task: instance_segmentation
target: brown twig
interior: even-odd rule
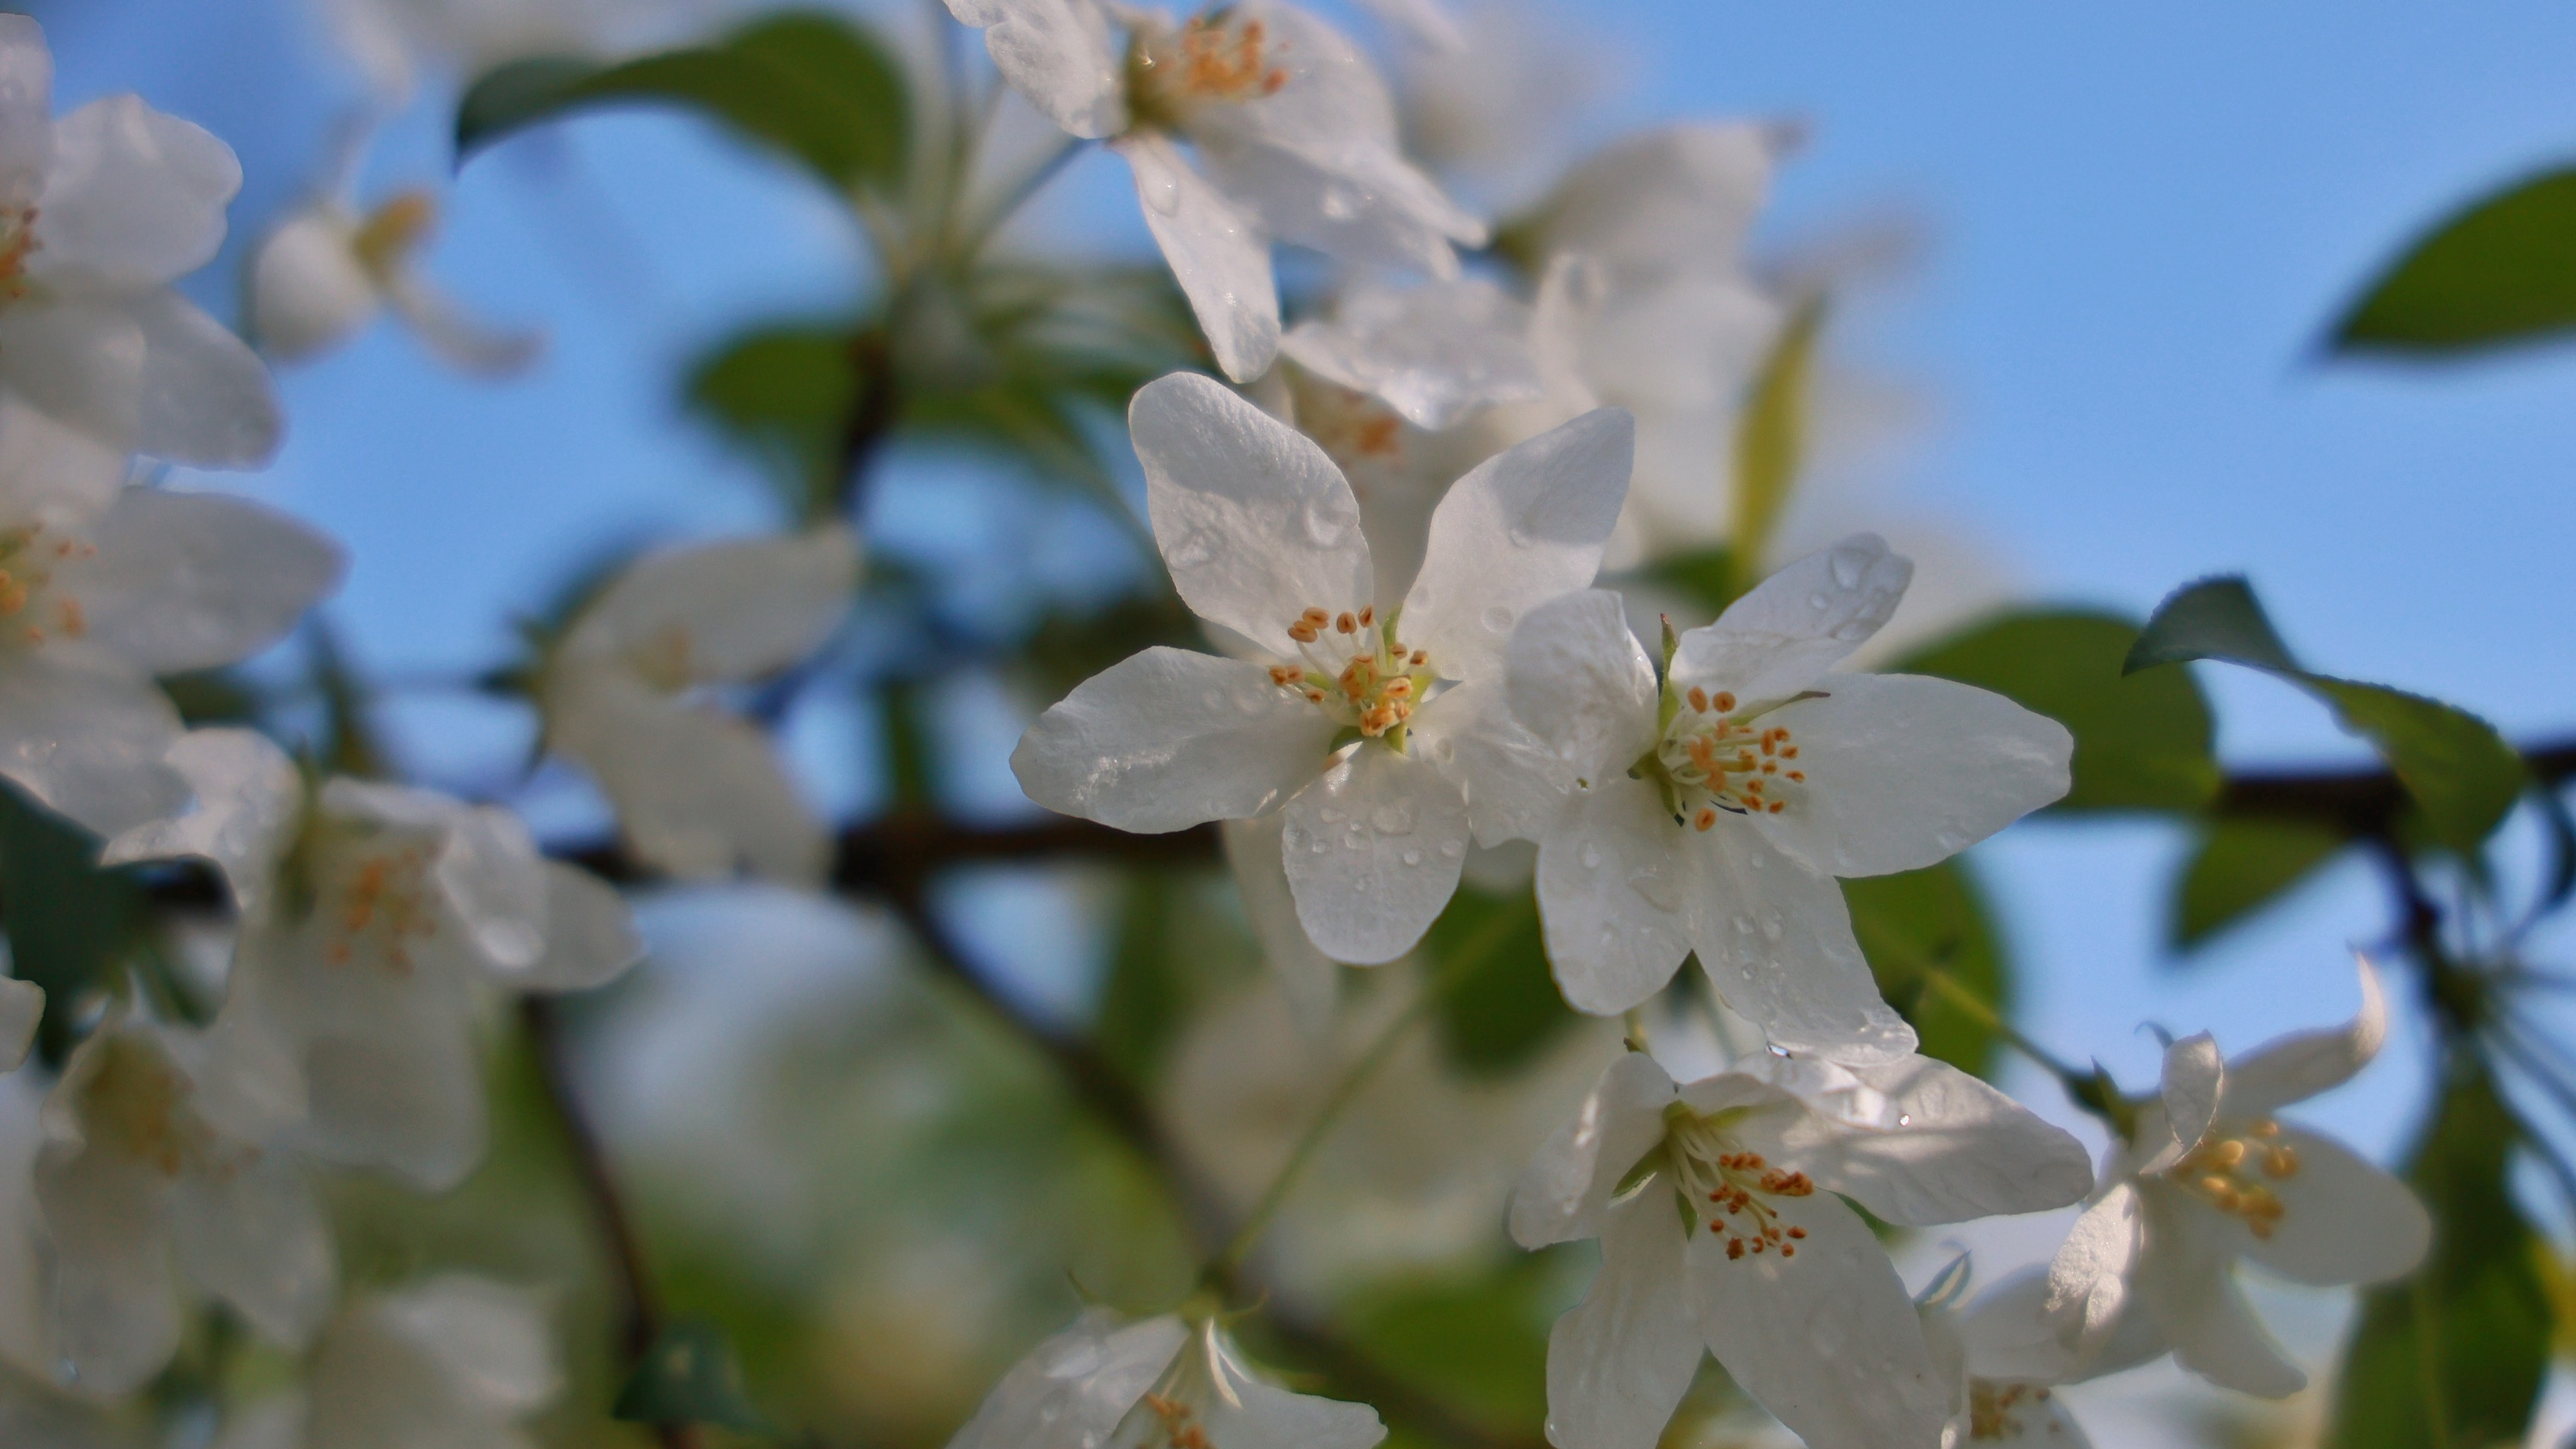
[[[625,1370],[635,1370],[660,1337],[662,1317],[635,1228],[597,1132],[582,1108],[570,1074],[559,1017],[552,998],[532,994],[520,998],[520,1015],[532,1047],[543,1091],[561,1126],[585,1197],[607,1248],[610,1281]],[[653,1427],[662,1449],[698,1449],[699,1440],[692,1426],[664,1422]]]
[[[2389,770],[2364,768],[2338,771],[2249,771],[2229,775],[2210,811],[2217,816],[2295,820],[2324,824],[2358,840],[2386,836],[2408,800],[2403,786]],[[2576,777],[2576,739],[2545,741],[2521,751],[2534,780],[2552,788]]]

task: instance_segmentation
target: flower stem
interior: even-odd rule
[[[1361,1092],[1389,1060],[1410,1030],[1425,1018],[1446,994],[1483,962],[1522,924],[1518,910],[1506,910],[1488,921],[1456,951],[1450,953],[1412,1002],[1380,1031],[1334,1087],[1265,1190],[1202,1278],[1213,1285],[1229,1281],[1248,1257],[1301,1176]]]

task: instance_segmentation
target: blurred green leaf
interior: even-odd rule
[[[1144,1086],[1155,1078],[1192,1005],[1190,987],[1177,961],[1174,916],[1183,903],[1178,879],[1170,872],[1138,871],[1126,877],[1124,902],[1116,927],[1093,1034],[1095,1045],[1129,1083]]]
[[[0,787],[0,900],[10,952],[10,974],[43,987],[48,994],[37,1046],[46,1061],[59,1064],[71,1045],[73,1017],[93,989],[115,986],[118,971],[146,946],[150,921],[148,896],[129,869],[101,870],[94,863],[100,843],[93,835],[33,803],[12,787]]]
[[[1922,870],[1841,881],[1856,934],[1885,998],[1902,1009],[1921,1037],[1920,1052],[1982,1077],[1993,1067],[1996,1039],[1988,1027],[1922,984],[1926,967],[1943,971],[1975,997],[2008,1018],[2013,993],[2009,963],[1989,909],[1965,862],[1956,857]]]
[[[2368,1290],[2339,1376],[2330,1449],[2419,1449],[2430,1444],[2476,1449],[2523,1443],[2549,1363],[2552,1310],[2537,1258],[2544,1244],[2518,1212],[2508,1180],[2519,1129],[2488,1075],[2474,1070],[2451,1083],[2406,1175],[2433,1215],[2436,1239],[2426,1261],[2414,1277]]]
[[[2183,670],[2124,677],[2121,664],[2140,635],[2136,626],[2113,615],[2074,610],[2009,613],[1969,628],[1893,666],[1903,672],[1937,676],[1989,689],[2066,726],[2075,738],[2071,791],[2054,808],[2196,810],[2215,796],[2222,774],[2211,752],[2213,724],[2198,683]]]
[[[581,111],[622,104],[669,104],[691,109],[801,163],[837,190],[899,183],[909,156],[909,101],[901,69],[876,41],[842,17],[817,11],[772,15],[709,45],[662,52],[606,66],[561,59],[529,59],[502,66],[479,79],[460,102],[454,139],[460,162],[484,146],[524,128]]]
[[[1533,1443],[1545,1418],[1547,1334],[1554,1316],[1565,1308],[1564,1248],[1545,1253],[1511,1256],[1482,1276],[1411,1281],[1374,1286],[1344,1305],[1342,1319],[1354,1344],[1378,1366],[1472,1423],[1498,1431],[1523,1430]]]
[[[2169,926],[2173,946],[2189,951],[2283,895],[2316,872],[2350,842],[2336,830],[2305,822],[2223,818],[2208,825],[2175,887]]]
[[[2434,356],[2538,340],[2576,324],[2576,169],[2559,169],[2530,178],[2471,203],[2435,225],[2380,274],[2335,328],[2331,345],[2340,352],[2382,352]]]
[[[1792,493],[1804,458],[1814,354],[1825,312],[1825,299],[1813,294],[1801,302],[1782,329],[1751,386],[1735,438],[1729,541],[1736,574],[1730,593],[1741,594],[1759,579],[1768,556],[1771,537]]]
[[[179,711],[184,722],[191,727],[253,723],[258,719],[263,703],[257,691],[235,671],[228,669],[210,669],[162,677],[157,681]]]
[[[766,1432],[768,1425],[746,1401],[740,1369],[731,1345],[721,1329],[699,1320],[669,1324],[646,1352],[618,1396],[612,1412],[618,1420],[659,1425],[709,1424],[753,1432]]]
[[[811,516],[816,500],[830,500],[838,490],[844,439],[861,382],[855,356],[860,334],[848,327],[793,325],[754,329],[737,337],[695,363],[685,385],[685,401],[760,459],[790,491],[790,502],[798,516]]]
[[[2395,689],[2311,673],[2294,661],[2244,579],[2224,576],[2187,585],[2161,604],[2129,655],[2124,674],[2163,664],[2206,659],[2234,663],[2275,675],[2325,701],[2345,728],[2370,740],[2418,806],[2434,839],[2465,855],[2472,854],[2510,810],[2528,781],[2521,758],[2486,721],[2456,707]]]
[[[1437,1003],[1438,1034],[1449,1061],[1464,1070],[1478,1075],[1505,1075],[1523,1067],[1576,1018],[1558,991],[1545,956],[1535,898],[1528,889],[1500,898],[1471,886],[1461,886],[1425,938],[1425,953],[1435,972],[1471,956]]]
[[[1645,569],[1646,577],[1679,591],[1707,608],[1714,617],[1733,601],[1739,586],[1730,552],[1724,545],[1661,557]]]

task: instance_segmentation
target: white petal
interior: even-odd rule
[[[140,440],[143,379],[151,345],[140,322],[124,308],[104,299],[80,298],[28,299],[0,311],[0,379],[52,419],[120,453],[135,450]]]
[[[1208,1444],[1238,1449],[1371,1449],[1386,1437],[1386,1428],[1370,1406],[1291,1392],[1265,1382],[1248,1372],[1224,1332],[1211,1322],[1198,1330],[1221,1390],[1199,1408]]]
[[[12,392],[0,391],[0,511],[22,518],[50,506],[81,518],[93,517],[111,505],[123,489],[128,470],[126,451],[57,419]]]
[[[2243,1234],[2236,1251],[2269,1269],[2297,1282],[2322,1285],[2383,1283],[2412,1271],[2428,1251],[2432,1226],[2424,1206],[2408,1186],[2337,1141],[2285,1125],[2276,1141],[2296,1154],[2298,1168],[2288,1177],[2263,1179],[2286,1209],[2269,1239],[2258,1239],[2235,1218],[2226,1218],[2226,1232]]]
[[[2215,1229],[2215,1215],[2192,1203],[2164,1201],[2177,1192],[2147,1194],[2147,1252],[2136,1270],[2135,1289],[2172,1347],[2178,1363],[2222,1386],[2265,1398],[2283,1398],[2305,1387],[2306,1376],[2253,1314],[2230,1270],[2227,1246]]]
[[[1654,1449],[1697,1371],[1704,1349],[1684,1283],[1684,1250],[1688,1233],[1677,1212],[1670,1184],[1658,1177],[1627,1199],[1609,1207],[1600,1222],[1602,1265],[1580,1304],[1560,1317],[1550,1332],[1547,1366],[1548,1436],[1552,1444],[1580,1449]]]
[[[545,347],[542,333],[498,328],[476,319],[419,273],[403,267],[386,277],[385,299],[434,355],[449,366],[470,376],[491,379],[505,378],[520,373],[536,361]]]
[[[1221,822],[1221,838],[1248,921],[1264,957],[1278,981],[1299,1029],[1312,1041],[1326,1038],[1339,994],[1340,967],[1317,948],[1298,919],[1295,899],[1281,858],[1284,811]]]
[[[1039,1346],[1004,1375],[972,1418],[950,1441],[947,1449],[1096,1449],[1181,1350],[1188,1331],[1177,1317],[1156,1317],[1122,1327],[1108,1310],[1093,1309]]]
[[[2095,1354],[2130,1304],[2131,1280],[2145,1243],[2140,1195],[2132,1184],[2119,1181],[2081,1214],[2049,1264],[2040,1310],[2077,1363]]]
[[[1652,788],[1621,774],[1577,793],[1541,840],[1536,885],[1548,960],[1565,999],[1579,1011],[1607,1015],[1633,1008],[1662,989],[1691,949],[1685,887],[1672,826]]]
[[[545,953],[523,970],[498,973],[503,982],[524,990],[577,991],[592,989],[616,978],[641,957],[645,948],[622,896],[610,886],[573,866],[547,860],[543,865],[548,894]]]
[[[1814,681],[1825,697],[1802,699],[1765,718],[1792,731],[1806,783],[1788,788],[1789,810],[1761,822],[1779,843],[1825,873],[1845,877],[1887,874],[1937,863],[2066,793],[2073,739],[2064,727],[1997,694],[1947,680],[1918,676],[1833,673]]]
[[[225,1300],[269,1342],[300,1348],[330,1311],[336,1291],[336,1258],[328,1223],[297,1167],[281,1156],[269,1155],[251,1168],[227,1174],[191,1174],[175,1198],[172,1225],[174,1243],[183,1272],[201,1288]]]
[[[127,298],[125,308],[143,333],[147,349],[140,381],[135,449],[150,456],[207,467],[244,468],[262,466],[275,455],[284,431],[279,404],[268,370],[246,343],[176,293],[163,289]]]
[[[1510,1207],[1510,1230],[1515,1242],[1530,1250],[1583,1237],[1603,1235],[1602,1217],[1621,1179],[1665,1138],[1664,1108],[1675,1099],[1676,1085],[1649,1054],[1628,1051],[1613,1061],[1597,1080],[1572,1119],[1554,1131],[1517,1182]]]
[[[1406,599],[1400,625],[1405,641],[1429,652],[1432,668],[1444,679],[1476,680],[1500,673],[1515,624],[1539,605],[1590,585],[1625,495],[1633,448],[1634,422],[1625,412],[1602,408],[1486,460],[1452,486],[1433,515],[1424,563]]]
[[[2056,1384],[2071,1380],[2077,1372],[2075,1334],[2063,1334],[2045,1310],[2050,1278],[2044,1267],[2013,1274],[1987,1290],[1957,1316],[1954,1325],[1971,1372],[1987,1379]]]
[[[2137,1170],[2143,1173],[2160,1171],[2201,1142],[2216,1119],[2225,1085],[2224,1060],[2213,1038],[2206,1032],[2171,1043],[2165,1054],[2160,1085],[2160,1098],[2169,1140]]]
[[[337,587],[346,565],[339,545],[285,515],[250,501],[218,495],[137,488],[127,490],[92,532],[98,554],[80,566],[79,587],[90,638],[149,673],[166,674],[238,662],[274,642],[295,626],[310,605]]]
[[[282,364],[304,361],[340,346],[373,320],[383,303],[375,282],[354,252],[351,223],[335,212],[307,208],[285,219],[261,242],[250,267],[250,334],[261,350]]]
[[[1270,238],[1260,222],[1194,170],[1167,138],[1140,132],[1111,143],[1134,172],[1143,217],[1187,298],[1223,372],[1240,382],[1263,374],[1276,354],[1280,328],[1279,307],[1270,254]]]
[[[543,1408],[562,1392],[562,1380],[547,1295],[462,1273],[447,1273],[373,1303],[373,1314],[381,1323],[439,1364],[451,1392],[474,1410],[515,1417]]]
[[[481,1067],[469,1018],[460,1005],[434,989],[404,995],[421,1004],[404,1004],[400,996],[364,1014],[345,1011],[335,1028],[307,1032],[300,1055],[312,1114],[299,1138],[304,1149],[330,1162],[382,1168],[429,1192],[445,1191],[463,1180],[482,1159],[488,1135]]]
[[[71,273],[88,283],[131,287],[165,283],[195,270],[213,258],[225,235],[225,209],[241,185],[242,170],[230,148],[199,126],[154,110],[132,94],[94,100],[64,117],[54,128],[55,152],[40,206],[38,264],[46,274]]]
[[[21,206],[37,200],[54,147],[51,113],[52,61],[41,25],[27,15],[0,15],[0,204]]]
[[[1692,908],[1692,945],[1726,1005],[1761,1027],[1774,1046],[1849,1064],[1889,1062],[1911,1055],[1918,1044],[1914,1031],[1884,1001],[1852,931],[1848,910],[1838,883],[1773,848],[1744,820],[1724,815],[1708,833],[1668,824],[1672,853],[1687,863],[1679,888],[1687,892]]]
[[[85,1388],[105,1396],[133,1393],[167,1364],[178,1344],[182,1323],[170,1258],[168,1212],[157,1171],[123,1155],[78,1151],[58,1155],[51,1143],[37,1166],[36,1189],[55,1251],[54,1306],[61,1357]]]
[[[2250,1118],[2270,1115],[2283,1106],[2312,1097],[2351,1078],[2376,1055],[2385,1038],[2387,1025],[2386,1001],[2376,971],[2367,958],[2356,957],[2362,1003],[2353,1021],[2344,1027],[2290,1034],[2256,1049],[2228,1065],[2224,1109],[2229,1115]]]
[[[1441,692],[1414,716],[1407,729],[1411,745],[1451,779],[1466,798],[1470,822],[1477,844],[1488,849],[1512,841],[1536,842],[1576,789],[1580,770],[1545,745],[1511,710],[1502,680],[1490,679],[1455,685]]]
[[[1652,664],[1627,623],[1620,595],[1604,590],[1587,590],[1557,598],[1531,610],[1514,631],[1506,661],[1510,705],[1515,716],[1542,742],[1582,776],[1597,780],[1622,773],[1654,743],[1657,687]]]
[[[0,978],[0,1072],[13,1071],[25,1061],[42,1017],[46,997],[42,988],[31,982],[12,978]]]
[[[544,863],[522,818],[498,806],[471,806],[455,814],[433,871],[448,908],[480,956],[492,965],[508,971],[535,963],[544,949],[551,896]]]
[[[0,772],[48,807],[107,837],[177,812],[187,800],[187,783],[161,762],[182,731],[177,713],[157,687],[127,666],[98,652],[57,642],[0,664]]]
[[[1483,408],[1541,397],[1546,384],[1524,341],[1530,325],[1527,307],[1485,278],[1464,279],[1404,288],[1359,285],[1340,298],[1331,323],[1308,319],[1281,340],[1280,351],[1328,382],[1381,399],[1419,429],[1449,429]]]
[[[1584,251],[1600,257],[1629,278],[1651,278],[1672,272],[1739,265],[1746,234],[1766,199],[1778,144],[1776,129],[1751,123],[1713,124],[1694,121],[1629,135],[1576,165],[1544,205],[1541,234],[1545,251]]]
[[[1894,612],[1911,577],[1911,562],[1891,553],[1875,534],[1858,534],[1786,566],[1732,604],[1714,624],[1682,635],[1672,668],[1674,686],[1731,692],[1748,705],[1784,700],[1811,686],[1830,668],[1875,633]]]
[[[1466,802],[1456,787],[1425,761],[1365,742],[1291,799],[1283,810],[1282,857],[1301,923],[1319,950],[1335,960],[1370,966],[1391,961],[1415,946],[1455,893],[1469,836]]]
[[[848,527],[832,523],[808,533],[729,540],[655,552],[627,568],[584,609],[563,645],[570,654],[620,658],[650,670],[656,681],[735,682],[761,678],[802,660],[824,643],[848,613],[859,569],[858,539]]]
[[[620,668],[572,664],[551,679],[545,695],[548,745],[592,774],[616,810],[622,834],[639,856],[670,875],[698,879],[727,877],[745,869],[765,878],[803,886],[818,883],[828,868],[831,842],[822,823],[785,773],[773,742],[764,732],[730,715],[662,695]]]
[[[2092,1186],[2091,1164],[2081,1143],[1987,1084],[1938,1060],[1916,1057],[1879,1065],[1821,1072],[1817,1063],[1765,1058],[1747,1068],[1785,1086],[1830,1075],[1857,1082],[1861,1090],[1809,1103],[1809,1110],[1793,1114],[1765,1113],[1746,1120],[1737,1133],[1748,1146],[1809,1173],[1820,1186],[1854,1199],[1886,1222],[1919,1227],[2065,1206],[2080,1199]]]
[[[961,24],[984,29],[987,49],[1003,78],[1043,115],[1074,136],[1094,139],[1114,134],[1126,125],[1123,66],[1105,11],[1092,0],[949,0],[949,9]]]
[[[1771,1250],[1730,1260],[1718,1235],[1694,1233],[1687,1253],[1690,1290],[1709,1348],[1740,1386],[1814,1449],[1875,1449],[1879,1446],[1936,1444],[1949,1415],[1950,1389],[1931,1358],[1915,1308],[1880,1243],[1841,1201],[1821,1194],[1803,1199],[1771,1199],[1783,1225],[1804,1230],[1793,1259]]]
[[[1153,530],[1180,595],[1201,618],[1234,631],[1280,658],[1295,659],[1299,648],[1286,630],[1310,606],[1336,614],[1372,603],[1373,567],[1356,500],[1344,478],[1316,444],[1209,378],[1174,373],[1140,389],[1130,408],[1131,433],[1146,475]]]
[[[1028,797],[1050,809],[1144,834],[1167,832],[1214,819],[1243,818],[1265,813],[1320,772],[1336,726],[1303,697],[1274,683],[1261,666],[1157,645],[1082,683],[1032,725],[1012,755],[1012,768]]]
[[[304,806],[303,778],[281,748],[254,730],[228,727],[191,730],[169,748],[165,761],[186,781],[195,798],[185,814],[137,826],[108,841],[100,854],[101,865],[185,857],[209,859],[223,872],[238,912],[249,917],[264,911],[275,867],[290,845]]]
[[[1481,243],[1486,228],[1444,195],[1436,183],[1389,147],[1361,144],[1320,155],[1304,147],[1280,146],[1274,136],[1214,135],[1203,126],[1194,132],[1202,165],[1223,194],[1246,211],[1259,233],[1320,251],[1355,266],[1404,268],[1446,281],[1459,275],[1452,242]]]

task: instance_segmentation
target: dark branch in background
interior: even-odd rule
[[[849,344],[849,356],[856,384],[839,447],[839,489],[836,501],[844,514],[856,514],[860,494],[870,471],[869,465],[897,423],[900,410],[889,331],[880,325],[858,333]]]
[[[2329,826],[2357,839],[2391,837],[2395,819],[2408,802],[2398,778],[2382,768],[2345,771],[2253,771],[2229,775],[2210,811],[2215,816],[2304,820]],[[2576,739],[2544,741],[2521,752],[2534,780],[2553,788],[2576,776]]]
[[[663,1325],[660,1309],[637,1234],[595,1128],[582,1107],[570,1073],[555,1003],[549,996],[527,995],[519,1000],[521,1018],[531,1044],[544,1095],[558,1117],[585,1197],[607,1248],[614,1314],[620,1328],[622,1373],[633,1374],[659,1339]],[[691,1426],[668,1422],[654,1427],[662,1449],[698,1449],[699,1439]]]

